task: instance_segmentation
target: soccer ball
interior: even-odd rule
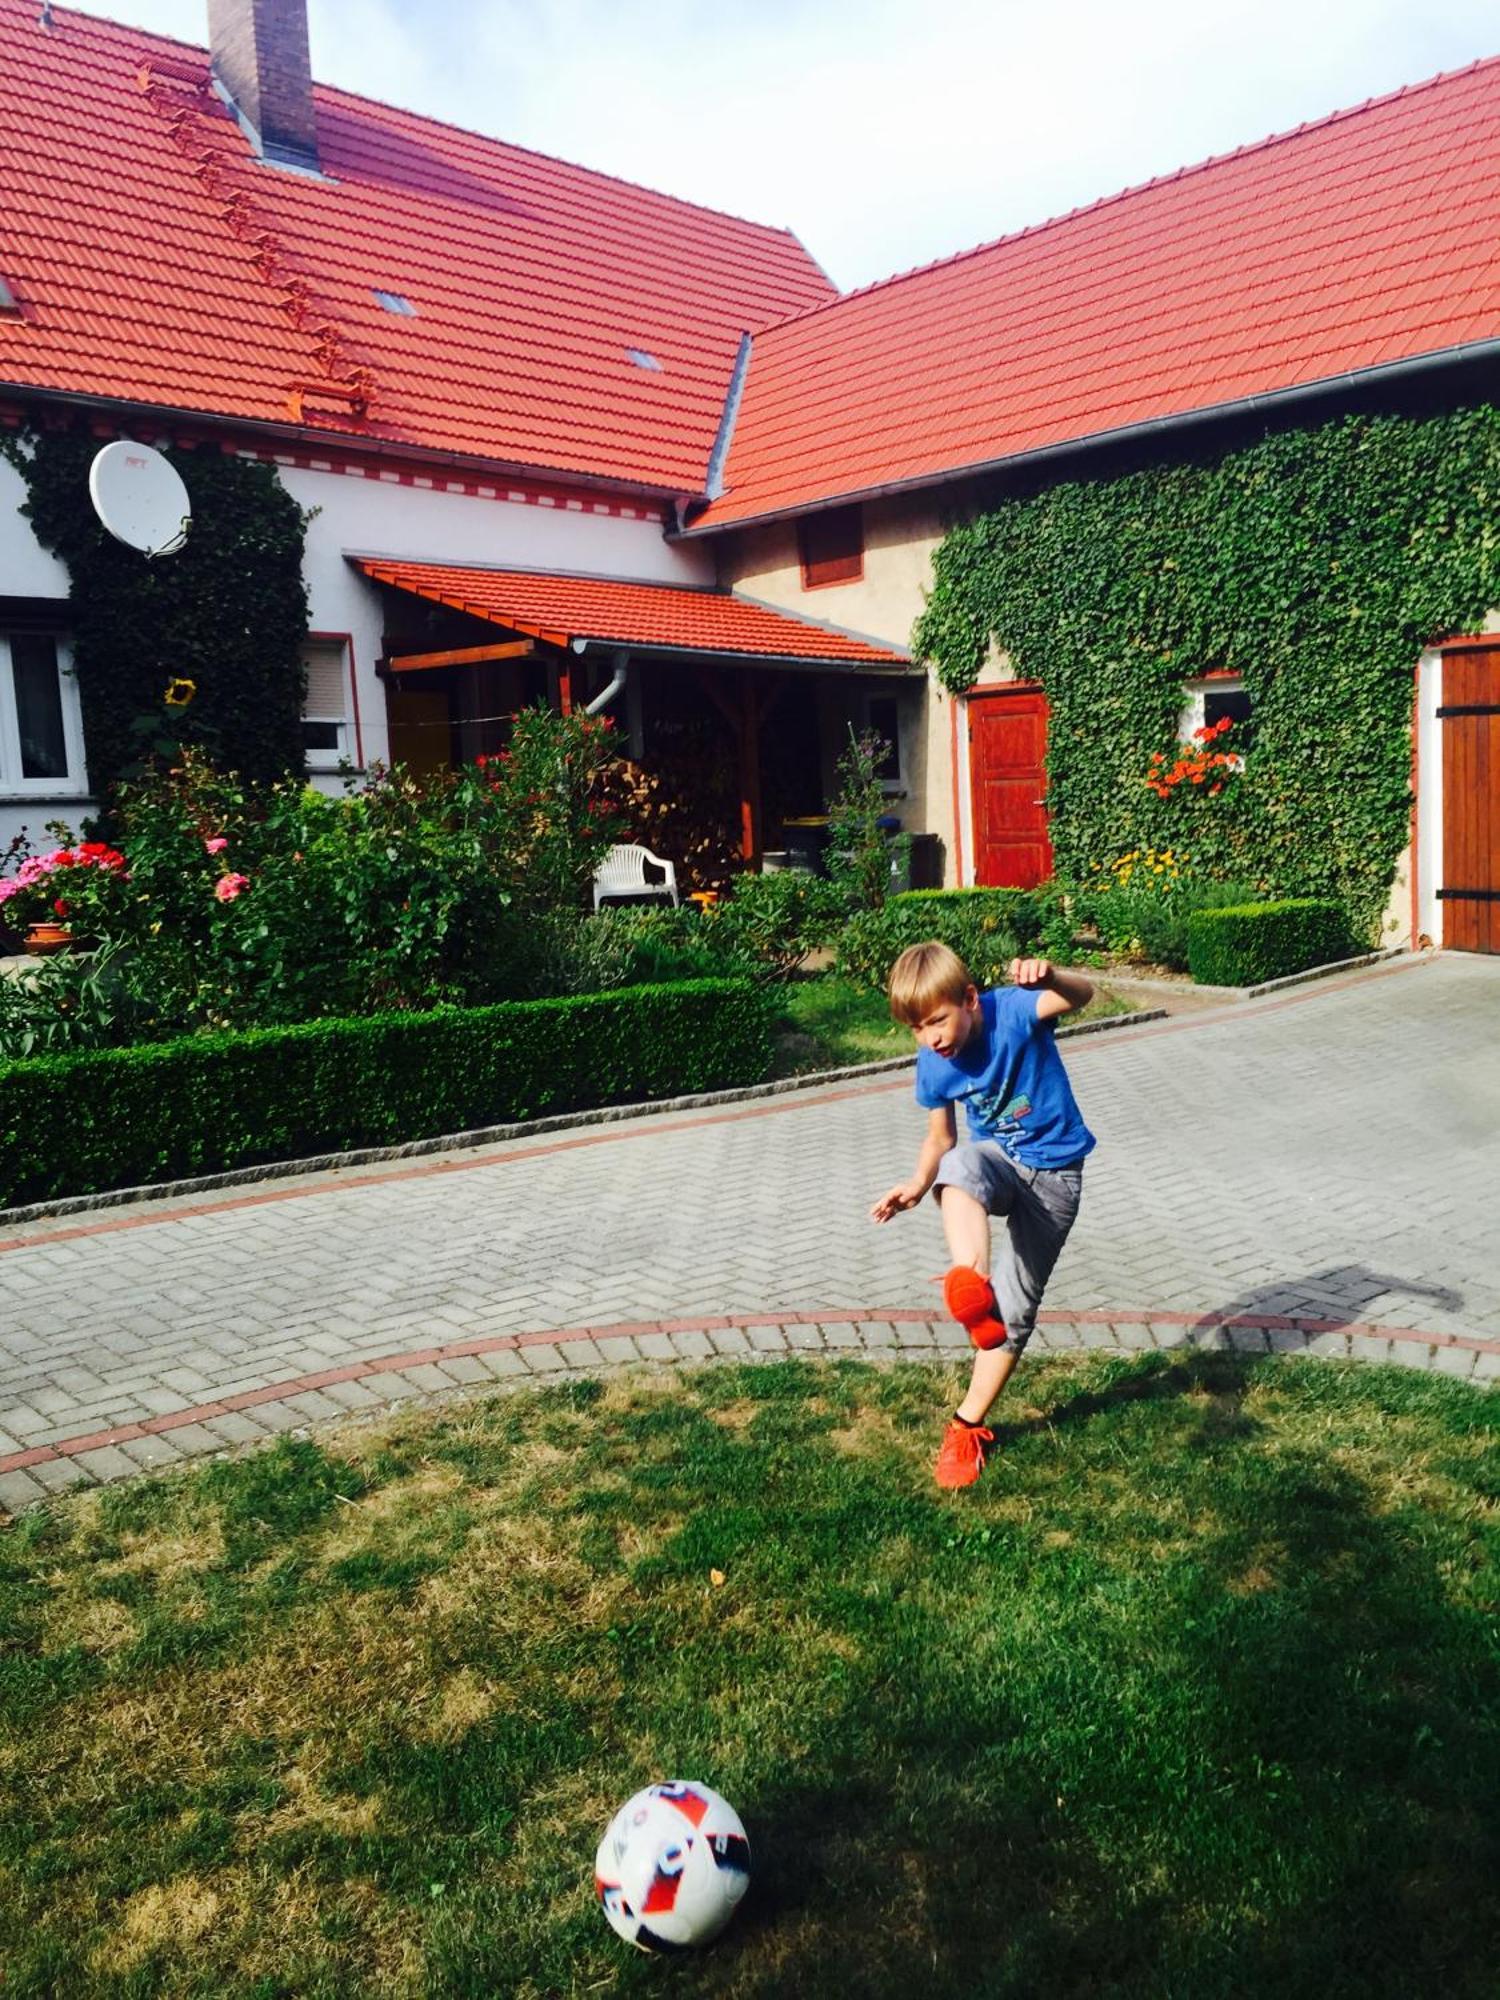
[[[623,1939],[647,1951],[672,1951],[708,1942],[723,1930],[749,1885],[750,1848],[743,1824],[727,1801],[707,1786],[695,1782],[671,1781],[653,1785],[630,1798],[609,1822],[596,1854],[595,1886],[607,1920]]]

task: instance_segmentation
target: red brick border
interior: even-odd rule
[[[870,1308],[855,1310],[844,1308],[794,1312],[777,1310],[685,1319],[634,1321],[535,1330],[509,1335],[478,1336],[397,1354],[365,1358],[227,1395],[217,1400],[0,1457],[1,1475],[182,1427],[377,1373],[394,1372],[464,1357],[583,1339],[597,1340],[646,1334],[705,1333],[762,1326],[859,1324],[938,1324],[931,1313],[917,1308]],[[1043,1311],[1038,1318],[1042,1325],[1242,1329],[1315,1335],[1336,1333],[1415,1345],[1442,1346],[1500,1355],[1500,1340],[1437,1331],[1385,1327],[1376,1324],[1258,1314],[1189,1313],[1156,1309],[1106,1312]]]

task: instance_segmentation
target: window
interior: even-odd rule
[[[1186,684],[1184,705],[1179,722],[1179,736],[1184,742],[1194,741],[1197,730],[1214,727],[1226,718],[1235,725],[1229,739],[1234,753],[1241,755],[1250,748],[1253,740],[1252,702],[1238,675],[1217,672]]]
[[[303,739],[308,771],[333,771],[349,758],[347,646],[344,640],[312,640],[304,647],[303,658],[307,676],[307,687],[303,710]]]
[[[86,793],[81,716],[76,683],[64,643],[51,633],[13,631],[0,634],[0,793],[12,797],[82,796]]]
[[[869,696],[864,703],[865,727],[881,739],[886,749],[876,765],[876,774],[887,792],[903,790],[900,731],[900,705],[897,698],[890,696]]]
[[[803,588],[809,589],[856,580],[863,575],[863,536],[862,509],[858,505],[833,509],[805,517],[797,524]]]

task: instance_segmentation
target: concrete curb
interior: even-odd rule
[[[0,1209],[0,1226],[155,1202],[304,1175],[465,1150],[573,1128],[609,1124],[781,1096],[880,1077],[913,1068],[915,1055],[904,1056],[711,1092],[574,1111],[380,1147],[363,1148],[258,1164],[219,1173],[107,1190]],[[1059,1038],[1136,1026],[1166,1018],[1166,1010],[1158,1008],[1111,1016],[1058,1030]]]
[[[110,1429],[60,1438],[0,1458],[0,1507],[13,1515],[71,1487],[100,1484],[263,1445],[277,1435],[310,1432],[543,1380],[578,1379],[626,1369],[856,1353],[880,1361],[967,1358],[971,1350],[961,1327],[919,1309],[869,1307],[626,1322],[473,1337],[399,1354],[362,1358]],[[1104,1312],[1042,1311],[1032,1343],[1033,1351],[1105,1350],[1123,1353],[1183,1349],[1394,1363],[1486,1386],[1500,1382],[1500,1340],[1345,1321],[1145,1308]]]

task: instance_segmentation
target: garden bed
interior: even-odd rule
[[[1500,1750],[1490,1625],[1498,1583],[1482,1522],[1500,1410],[1486,1394],[1426,1376],[1321,1363],[1155,1355],[1031,1362],[981,1486],[955,1499],[931,1486],[929,1459],[959,1368],[782,1364],[577,1384],[394,1421],[69,1499],[23,1517],[0,1544],[4,1785],[0,1790],[0,1950],[9,1995],[506,1995],[525,2000],[607,1993],[1130,1996],[1490,1996]],[[740,1808],[755,1851],[752,1891],[729,1934],[700,1959],[675,1969],[634,1955],[608,1931],[592,1895],[593,1848],[611,1809],[641,1784],[670,1775],[701,1777]]]

